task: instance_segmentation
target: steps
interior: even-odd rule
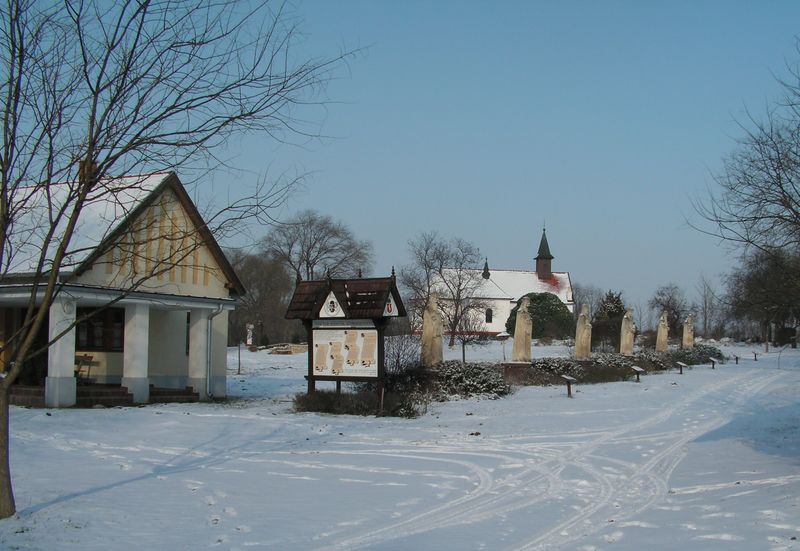
[[[118,385],[97,384],[77,385],[76,408],[91,408],[96,406],[113,407],[134,407],[133,397],[126,388]],[[45,408],[45,387],[37,386],[13,385],[11,390],[10,403],[19,406],[33,408]],[[162,388],[151,386],[149,403],[190,403],[199,402],[199,394],[193,391],[191,387],[180,389]]]
[[[164,388],[155,387],[150,385],[150,396],[149,403],[190,403],[199,402],[199,394],[190,387],[186,387],[182,389]]]

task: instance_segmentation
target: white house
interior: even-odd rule
[[[558,296],[572,313],[574,309],[573,289],[568,272],[552,272],[551,263],[553,259],[546,236],[546,232],[543,230],[538,253],[535,259],[535,270],[505,270],[489,269],[487,260],[482,270],[471,270],[481,276],[472,298],[479,299],[483,306],[484,333],[497,334],[506,330],[505,324],[511,312],[520,298],[526,294],[548,292]]]
[[[136,404],[149,402],[151,387],[176,389],[191,388],[203,399],[225,396],[226,378],[227,315],[244,288],[175,173],[169,172],[104,181],[97,184],[104,192],[89,198],[61,269],[58,293],[50,309],[45,333],[39,340],[46,343],[66,329],[66,334],[49,347],[45,357],[27,363],[20,380],[43,387],[45,406],[64,407],[76,405],[76,361],[89,357],[89,383],[125,386]],[[24,317],[24,309],[31,296],[37,250],[37,233],[47,228],[46,220],[51,208],[42,199],[20,223],[29,229],[26,233],[16,228],[13,258],[7,259],[6,273],[0,280],[0,369],[11,357],[13,344],[7,342]],[[49,191],[56,204],[65,191],[53,185]]]

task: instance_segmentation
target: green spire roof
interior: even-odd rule
[[[550,251],[548,242],[546,236],[546,231],[544,228],[543,231],[542,236],[536,259],[546,259],[551,260],[554,258]]]

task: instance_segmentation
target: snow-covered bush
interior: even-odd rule
[[[510,388],[503,380],[502,372],[493,364],[479,363],[462,363],[458,361],[446,361],[434,370],[435,381],[432,389],[432,393],[436,399],[445,400],[455,396],[464,397],[477,396],[495,398],[510,393]]]
[[[653,350],[640,350],[633,358],[632,365],[635,365],[647,371],[663,371],[668,370],[674,367],[674,365],[669,359],[666,354],[657,352]]]
[[[669,359],[673,362],[682,362],[691,365],[708,364],[712,358],[718,361],[724,361],[724,356],[720,349],[710,345],[702,344],[698,344],[690,349],[684,349],[668,352]]]

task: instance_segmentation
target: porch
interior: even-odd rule
[[[85,407],[195,401],[225,396],[227,311],[233,308],[232,301],[147,293],[132,293],[108,306],[113,297],[111,290],[83,288],[63,290],[50,307],[40,341],[46,343],[63,334],[36,360],[27,365],[12,393],[12,404],[34,407]],[[16,306],[4,292],[0,314],[0,324],[4,338],[18,326],[20,313],[14,313]]]

